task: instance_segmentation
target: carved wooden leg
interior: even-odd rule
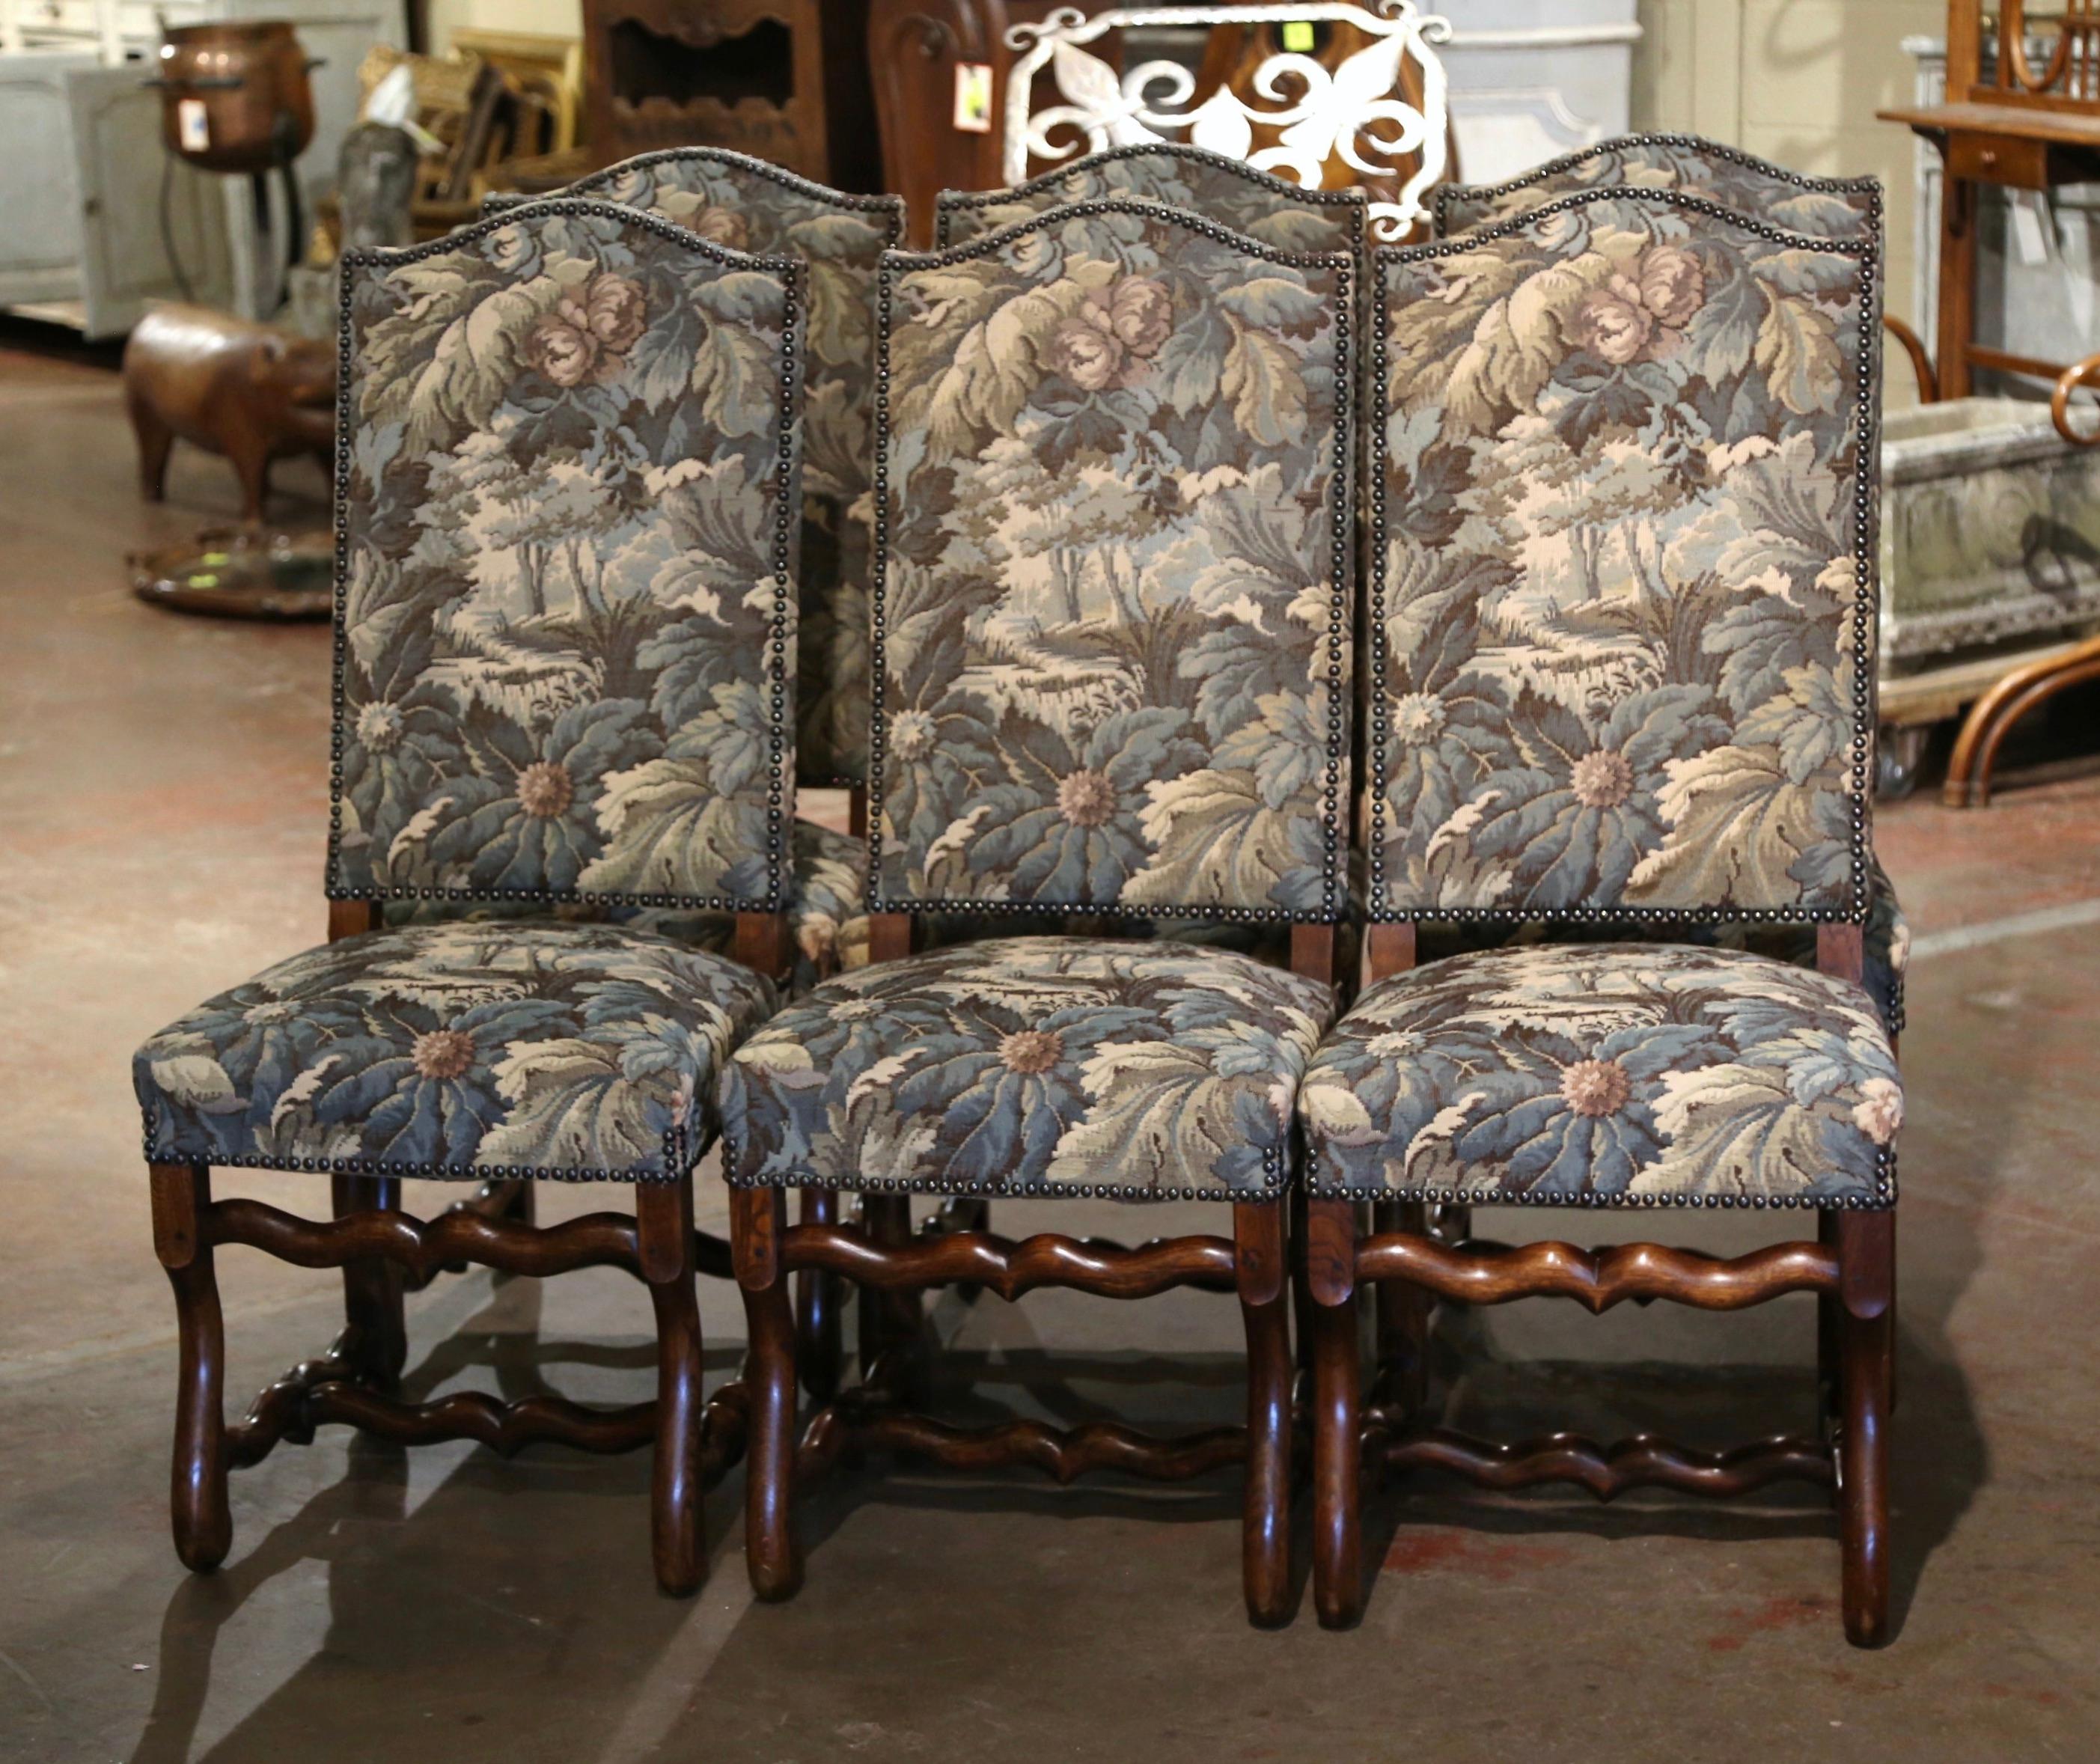
[[[1429,1338],[1433,1300],[1429,1291],[1409,1281],[1383,1281],[1374,1286],[1379,1385],[1386,1400],[1399,1405],[1412,1420],[1427,1403]],[[1403,1233],[1427,1236],[1430,1225],[1427,1207],[1421,1203],[1381,1202],[1372,1208],[1374,1234]]]
[[[1893,1268],[1893,1215],[1888,1212],[1846,1211],[1839,1215],[1838,1233],[1843,1308],[1839,1327],[1842,1338],[1843,1409],[1838,1441],[1839,1503],[1843,1568],[1842,1603],[1846,1634],[1855,1646],[1874,1646],[1886,1639],[1889,1582],[1886,1463],[1889,1378],[1893,1320],[1889,1277]]]
[[[1888,1215],[1889,1246],[1887,1277],[1888,1280],[1887,1405],[1891,1417],[1899,1410],[1899,1259],[1896,1247],[1897,1220],[1893,1210]]]
[[[1838,1294],[1827,1292],[1817,1294],[1818,1422],[1820,1434],[1827,1441],[1840,1424],[1842,1404],[1842,1370],[1841,1362],[1841,1330],[1842,1305]],[[1818,1244],[1833,1250],[1838,1243],[1838,1211],[1829,1207],[1818,1210]]]
[[[964,1233],[986,1233],[990,1230],[990,1197],[980,1196],[957,1196],[947,1197],[921,1227],[921,1237],[930,1238]],[[958,1282],[946,1289],[964,1303],[975,1304],[982,1296],[983,1289],[973,1282]]]
[[[803,1383],[812,1396],[822,1402],[836,1395],[839,1386],[843,1353],[841,1308],[844,1286],[836,1276],[821,1269],[806,1268],[796,1274],[799,1364]],[[839,1215],[839,1197],[836,1191],[812,1188],[802,1189],[798,1216],[802,1224],[836,1225]]]
[[[1471,1240],[1475,1235],[1473,1211],[1470,1205],[1446,1202],[1424,1208],[1425,1231],[1436,1240],[1455,1248]]]
[[[227,1483],[229,1468],[223,1410],[223,1329],[210,1245],[204,1241],[202,1222],[210,1203],[209,1171],[204,1166],[157,1163],[149,1166],[155,1249],[174,1290],[179,1333],[179,1387],[171,1484],[171,1519],[177,1554],[186,1567],[201,1572],[217,1568],[231,1549],[232,1528]]]
[[[652,1541],[658,1585],[667,1594],[684,1597],[697,1590],[705,1574],[703,1345],[697,1291],[690,1175],[673,1182],[637,1183],[638,1241],[641,1269],[654,1307],[658,1339],[659,1374],[652,1488]]]
[[[369,1256],[344,1264],[343,1272],[346,1329],[336,1349],[338,1356],[349,1363],[358,1376],[382,1391],[395,1389],[407,1357],[403,1270],[380,1256]],[[333,1212],[338,1219],[364,1211],[400,1209],[401,1193],[399,1179],[362,1177],[338,1174],[331,1176]]]
[[[795,1318],[780,1255],[785,1227],[784,1196],[769,1188],[732,1189],[731,1239],[736,1274],[744,1298],[749,1341],[746,1379],[749,1390],[746,1528],[747,1567],[753,1590],[762,1600],[791,1598],[801,1584],[802,1566],[793,1528],[792,1505],[796,1450],[796,1387]]]
[[[1310,1402],[1312,1375],[1315,1325],[1312,1302],[1301,1255],[1307,1239],[1307,1199],[1303,1188],[1294,1184],[1288,1200],[1288,1239],[1293,1259],[1291,1290],[1295,1370],[1305,1401]]]
[[[1247,1343],[1248,1410],[1243,1518],[1243,1586],[1250,1619],[1259,1626],[1273,1627],[1288,1621],[1290,1587],[1290,1551],[1292,1424],[1290,1393],[1292,1371],[1285,1245],[1284,1202],[1235,1204],[1234,1215],[1237,1277]]]
[[[1347,1201],[1312,1201],[1309,1205],[1306,1252],[1314,1310],[1313,1489],[1313,1589],[1316,1609],[1322,1627],[1344,1629],[1360,1618],[1363,1600],[1361,1529],[1361,1466],[1363,1452],[1355,1271],[1355,1207]]]
[[[866,1380],[879,1359],[888,1359],[893,1369],[902,1370],[901,1361],[910,1357],[921,1335],[924,1322],[921,1295],[914,1290],[862,1288],[858,1295],[858,1329],[861,1377]],[[885,1246],[904,1247],[912,1241],[909,1196],[871,1194],[862,1196],[862,1228],[872,1241]]]

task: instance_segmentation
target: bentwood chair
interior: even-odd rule
[[[719,1062],[774,1008],[781,915],[791,896],[799,373],[807,297],[800,261],[750,256],[628,208],[575,200],[535,203],[415,250],[348,254],[342,311],[329,942],[213,999],[148,1040],[135,1059],[158,1251],[175,1290],[182,1345],[172,1503],[178,1553],[194,1569],[214,1568],[231,1546],[227,1473],[332,1421],[408,1442],[470,1437],[505,1452],[542,1439],[609,1451],[653,1444],[655,1565],[667,1591],[691,1591],[704,1572],[701,1488],[735,1457],[734,1409],[704,1413],[690,1170],[715,1134]],[[470,1392],[423,1405],[400,1402],[404,1281],[468,1263],[534,1276],[610,1263],[642,1278],[655,1308],[660,1371],[656,1401],[597,1412],[545,1396],[506,1405]],[[245,1422],[226,1422],[214,1248],[234,1242],[344,1275],[349,1327],[334,1348],[267,1391]],[[735,915],[737,961],[682,944],[646,924],[467,917],[482,908]],[[213,1166],[307,1171],[329,1176],[333,1219],[314,1221],[210,1191]],[[509,1199],[537,1180],[631,1183],[635,1207],[536,1229]],[[399,1210],[401,1179],[493,1182],[492,1202],[421,1223]],[[451,907],[457,919],[385,926],[390,906]]]
[[[1359,1465],[1443,1467],[1496,1488],[1568,1481],[1604,1497],[1643,1484],[1722,1495],[1796,1476],[1837,1488],[1847,1634],[1877,1641],[1886,1623],[1886,1469],[1896,1134],[1904,1101],[1888,1032],[1860,984],[1871,871],[1879,256],[1870,240],[1818,240],[1677,192],[1599,189],[1442,242],[1379,254],[1374,472],[1367,988],[1321,1045],[1300,1091],[1315,1343],[1315,1594],[1323,1622],[1351,1622],[1361,1606]],[[1430,1296],[1476,1304],[1550,1294],[1600,1309],[1628,1298],[1732,1309],[1799,1290],[1822,1297],[1825,1440],[1784,1437],[1723,1455],[1641,1437],[1605,1450],[1573,1435],[1493,1445],[1434,1426],[1422,1400],[1418,1319]],[[1727,1260],[1653,1246],[1446,1244],[1428,1234],[1423,1210],[1455,1202],[1587,1209],[1744,1209],[1819,1221],[1816,1236]],[[1522,921],[1662,932],[1722,922],[1814,925],[1820,971],[1689,942],[1603,943],[1485,950],[1415,966],[1417,925]],[[1356,1306],[1361,1286],[1394,1299],[1370,1403],[1359,1379]]]
[[[609,201],[660,215],[708,239],[739,250],[800,258],[807,263],[808,305],[797,770],[803,787],[847,788],[855,794],[855,836],[861,836],[867,771],[868,518],[865,512],[872,456],[873,299],[880,254],[902,241],[906,217],[902,197],[839,192],[758,158],[717,148],[678,147],[637,156],[576,181],[563,194]],[[492,196],[485,208],[517,200]]]
[[[725,1174],[732,1185],[732,1248],[751,1325],[748,1568],[762,1597],[792,1594],[802,1573],[790,1506],[796,1477],[862,1447],[904,1450],[958,1466],[1033,1462],[1061,1478],[1105,1466],[1167,1480],[1245,1460],[1245,1595],[1256,1622],[1286,1616],[1291,1418],[1283,1210],[1295,1156],[1289,1099],[1332,1008],[1333,925],[1344,909],[1351,568],[1350,256],[1277,250],[1182,211],[1119,197],[1070,205],[937,254],[885,258],[880,302],[871,801],[875,965],[826,982],[747,1043],[722,1074]],[[1029,1421],[968,1432],[907,1411],[902,1401],[924,1290],[966,1281],[1011,1299],[1041,1286],[1138,1299],[1183,1285],[1238,1293],[1248,1341],[1248,1424],[1171,1441],[1100,1424],[1061,1433]],[[1048,1233],[1015,1243],[975,1229],[909,1244],[910,1199],[916,1193],[1229,1205],[1232,1231],[1125,1248]],[[1231,920],[1288,930],[1295,955],[1288,971],[1224,949],[1093,937],[1013,937],[913,955],[913,917],[958,908],[1026,928],[1032,916]],[[812,1416],[797,1449],[795,1347],[783,1279],[810,1267],[837,1271],[879,1292],[858,1383]],[[783,1189],[861,1190],[861,1226],[785,1226]]]

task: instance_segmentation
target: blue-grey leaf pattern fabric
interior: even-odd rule
[[[792,828],[793,879],[785,915],[792,946],[787,992],[798,996],[840,968],[862,965],[868,957],[866,843],[813,822],[798,819]],[[734,914],[686,909],[481,901],[465,902],[417,899],[387,902],[384,916],[387,926],[470,921],[490,923],[549,919],[561,922],[611,924],[660,934],[687,946],[729,955],[735,949],[737,920]]]
[[[1418,958],[1425,962],[1457,954],[1538,942],[1666,941],[1745,950],[1794,965],[1814,968],[1819,953],[1815,924],[1734,921],[1715,924],[1599,925],[1583,921],[1533,921],[1519,923],[1423,921],[1417,924]],[[1893,885],[1877,860],[1873,862],[1868,915],[1864,930],[1864,983],[1892,1038],[1905,1026],[1904,983],[1912,935]],[[1190,919],[1124,919],[1115,928],[1118,936],[1161,939],[1233,949],[1273,966],[1288,967],[1291,957],[1289,927],[1260,922]],[[985,912],[923,915],[918,923],[922,946],[936,950],[1027,930],[1046,937],[1100,935],[1100,920],[1083,915],[1052,916],[1030,927]],[[1349,913],[1340,924],[1339,972],[1352,970],[1364,914],[1361,886],[1352,887]],[[841,931],[840,966],[860,966],[867,959],[867,927],[864,917]]]
[[[1864,993],[1846,981],[1747,953],[1679,945],[1541,946],[1452,957],[1392,977],[1369,988],[1321,1044],[1300,1090],[1308,1186],[1313,1193],[1564,1205],[1742,1204],[1886,1206],[1895,1201],[1894,1145],[1904,1100],[1887,1034]]]
[[[714,1087],[726,1052],[775,1008],[770,983],[731,961],[630,927],[461,923],[408,927],[360,935],[303,953],[210,1000],[145,1043],[133,1061],[148,1160],[480,1179],[493,1175],[639,1180],[682,1178],[714,1136]]]
[[[943,191],[938,198],[937,242],[943,246],[962,245],[1004,226],[1057,207],[1098,198],[1127,196],[1149,199],[1205,217],[1273,248],[1293,252],[1361,251],[1365,240],[1367,198],[1362,191],[1306,191],[1239,161],[1198,148],[1166,143],[1110,149],[1086,157],[1011,188],[972,192]]]
[[[1763,235],[1663,192],[1601,192],[1560,210],[1441,243],[1379,254],[1386,326],[1378,466],[1385,503],[1377,553],[1371,916],[1388,919],[1447,910],[1517,918],[1582,910],[1864,918],[1872,726],[1875,449],[1862,424],[1879,351],[1873,248]]]
[[[808,264],[807,393],[804,427],[804,512],[796,756],[801,780],[807,785],[857,784],[865,782],[869,699],[868,647],[869,496],[872,458],[875,284],[881,254],[902,240],[904,210],[902,197],[858,196],[832,190],[761,160],[717,148],[673,148],[637,157],[581,179],[565,193],[598,197],[665,217],[704,238],[743,252],[796,258]]]
[[[342,393],[346,577],[339,586],[336,788],[328,880],[337,895],[373,898],[426,893],[762,908],[786,893],[793,734],[795,484],[800,263],[734,254],[621,208],[571,201],[532,205],[457,234],[435,252],[355,254],[346,263],[349,366]]]
[[[949,257],[892,258],[885,552],[879,557],[875,882],[881,903],[1267,911],[1315,919],[1340,911],[1351,663],[1346,404],[1348,258],[1339,254],[1284,258],[1208,232],[1179,212],[1128,199],[1103,211],[1056,211]]]
[[[735,1184],[857,1188],[902,1184],[943,1193],[1242,1199],[1277,1193],[1291,1174],[1293,1104],[1300,1077],[1334,1009],[1330,987],[1229,952],[1168,944],[1020,937],[872,965],[827,981],[746,1041],[722,1072],[725,1175]]]
[[[1560,158],[1507,183],[1483,186],[1445,184],[1435,192],[1434,208],[1437,232],[1445,236],[1515,218],[1574,191],[1619,186],[1682,191],[1793,232],[1834,240],[1878,237],[1883,202],[1878,181],[1870,178],[1832,179],[1808,178],[1733,148],[1692,135],[1647,135],[1613,139]]]

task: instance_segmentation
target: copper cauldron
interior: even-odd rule
[[[315,125],[308,60],[289,23],[280,20],[241,20],[167,27],[158,53],[156,84],[161,90],[164,142],[169,152],[201,168],[227,173],[260,172],[290,161],[311,143]]]

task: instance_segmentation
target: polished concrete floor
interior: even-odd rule
[[[1842,1643],[1833,1522],[1807,1491],[1718,1509],[1674,1499],[1486,1498],[1431,1478],[1385,1493],[1376,1510],[1383,1565],[1360,1630],[1251,1632],[1239,1611],[1235,1479],[1170,1490],[868,1468],[808,1503],[809,1585],[789,1606],[753,1605],[739,1559],[740,1474],[709,1502],[714,1573],[690,1603],[660,1599],[648,1574],[645,1462],[533,1452],[507,1464],[463,1446],[403,1453],[329,1432],[236,1477],[234,1555],[219,1575],[191,1577],[174,1560],[164,1515],[174,1356],[169,1297],[152,1255],[126,1061],[139,1039],[205,994],[318,938],[325,771],[326,633],[179,618],[132,601],[121,553],[232,511],[231,474],[179,448],[167,508],[142,505],[107,364],[57,356],[0,332],[0,1760],[487,1760],[1236,1759],[1992,1761],[2100,1757],[2100,1512],[2095,1504],[2100,1229],[2100,768],[2071,765],[1967,815],[1916,800],[1884,813],[1880,843],[1921,932],[1904,1058],[1902,1391],[1895,1480],[1896,1639],[1873,1654]],[[1665,1427],[1710,1444],[1807,1422],[1811,1312],[1795,1299],[1734,1319],[1538,1303],[1476,1317],[1447,1338],[1454,1414],[1481,1431]],[[1068,1419],[1115,1412],[1163,1424],[1232,1415],[1238,1325],[1230,1300],[1188,1294],[1138,1307],[1054,1295],[937,1312],[967,1402]],[[412,1303],[413,1387],[518,1390],[542,1375],[583,1398],[630,1400],[651,1391],[646,1305],[624,1276],[590,1273],[546,1284],[455,1277]],[[236,1251],[223,1255],[233,1389],[244,1396],[330,1336],[333,1281]],[[734,1294],[708,1285],[710,1364],[730,1376],[743,1332]],[[259,1175],[226,1186],[311,1209],[312,1179]],[[320,477],[300,468],[282,514],[321,517]],[[1130,1233],[1107,1209],[1070,1208],[1058,1223]],[[1733,1218],[1705,1241],[1734,1250],[1758,1234]]]

